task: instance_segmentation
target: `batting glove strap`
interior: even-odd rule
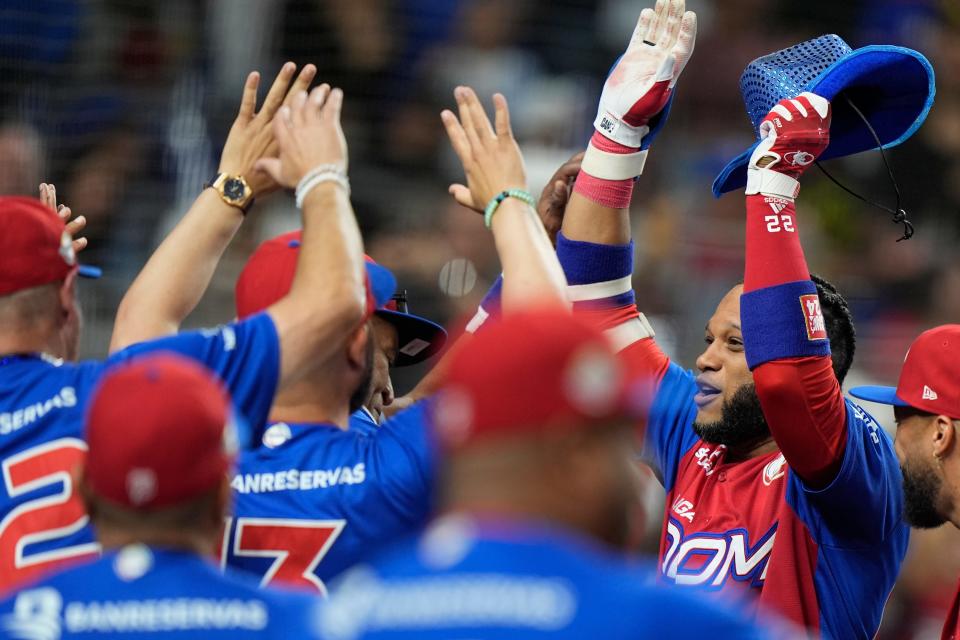
[[[601,109],[598,113],[593,126],[601,135],[627,147],[638,148],[642,146],[643,138],[651,131],[647,125],[637,126],[632,126],[611,112],[603,109],[601,104]]]
[[[748,169],[747,176],[746,195],[760,194],[791,199],[795,199],[799,192],[800,185],[798,181],[784,174],[768,169]]]
[[[624,154],[612,153],[600,150],[591,143],[587,148],[581,166],[582,170],[591,176],[606,180],[624,180],[634,178],[642,174],[647,156],[647,149],[639,150],[633,153]],[[633,148],[640,147],[639,143],[633,145]]]
[[[815,284],[808,279],[755,290],[741,295],[741,316],[745,355],[750,371],[769,361],[788,358],[830,355],[830,346]]]

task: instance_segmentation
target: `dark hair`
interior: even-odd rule
[[[852,315],[846,300],[839,292],[833,284],[815,274],[809,276],[816,286],[830,344],[833,370],[841,386],[851,366],[855,352],[856,338]]]

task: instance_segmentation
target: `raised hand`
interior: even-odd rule
[[[695,13],[685,10],[684,0],[657,0],[655,9],[643,9],[628,47],[611,72],[604,86],[594,127],[602,135],[626,147],[647,149],[652,141],[651,120],[662,111],[669,101],[676,82],[693,53],[697,26]]]
[[[348,164],[348,152],[340,121],[344,93],[338,88],[332,89],[325,84],[313,89],[308,95],[306,91],[299,91],[292,99],[291,104],[282,106],[273,123],[273,128],[279,149],[279,158],[262,158],[256,162],[256,168],[269,174],[280,186],[294,188],[307,173],[321,165],[328,165],[345,174]]]
[[[442,112],[441,117],[454,150],[463,165],[467,180],[466,189],[461,185],[451,186],[451,191],[458,202],[481,213],[491,199],[502,192],[511,189],[526,190],[526,177],[522,156],[511,131],[507,101],[503,95],[498,93],[493,96],[495,111],[495,129],[491,123],[474,91],[468,87],[457,87],[454,92],[458,106],[459,118],[447,109]]]
[[[70,220],[73,215],[71,208],[65,205],[57,203],[57,198],[55,185],[48,183],[41,183],[39,186],[39,198],[43,204],[56,213],[65,224],[65,229],[73,239],[73,248],[75,252],[80,252],[88,246],[88,240],[84,237],[77,237],[80,232],[85,228],[87,221],[85,217],[80,215]]]
[[[255,113],[260,76],[258,72],[253,72],[248,75],[244,88],[238,115],[231,128],[224,146],[218,172],[243,176],[253,191],[254,197],[258,198],[279,188],[279,184],[267,173],[255,170],[255,163],[263,157],[275,157],[278,152],[272,122],[280,106],[291,104],[294,97],[308,88],[317,73],[316,67],[311,64],[305,65],[291,87],[290,82],[296,70],[294,62],[287,62],[283,66],[274,81],[259,111]]]
[[[829,131],[832,115],[830,104],[825,98],[805,91],[795,98],[782,100],[775,105],[761,123],[759,130],[762,140],[751,156],[749,169],[768,169],[788,176],[795,180],[816,160],[829,144]]]

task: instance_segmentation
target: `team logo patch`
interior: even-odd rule
[[[763,468],[762,478],[764,485],[769,486],[776,480],[783,477],[785,475],[786,465],[786,461],[782,453],[780,454]]]
[[[799,166],[806,166],[810,164],[815,160],[815,156],[805,151],[788,152],[784,156],[785,160],[792,165]]]
[[[140,506],[147,503],[157,495],[158,485],[157,477],[154,471],[148,468],[134,468],[128,472],[126,480],[126,487],[129,501],[135,506]]]
[[[808,340],[824,340],[828,338],[825,326],[825,321],[822,312],[818,295],[816,294],[800,295],[800,302],[805,321],[806,329]]]

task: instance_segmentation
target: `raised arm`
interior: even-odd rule
[[[542,222],[531,203],[513,195],[503,197],[508,193],[526,193],[527,185],[522,156],[511,131],[506,98],[499,93],[494,96],[495,128],[491,124],[476,94],[469,87],[458,87],[455,92],[460,118],[446,109],[441,115],[453,148],[463,165],[475,209],[492,207],[495,198],[501,198],[489,222],[503,270],[503,283],[502,305],[505,313],[525,307],[550,303],[566,305],[566,281]]]
[[[297,189],[298,203],[302,204],[303,234],[296,272],[289,293],[268,309],[279,335],[281,346],[280,387],[322,364],[332,356],[343,351],[349,336],[373,310],[372,296],[367,292],[362,239],[349,198],[347,145],[339,122],[344,92],[320,86],[307,95],[303,90],[295,95],[290,106],[283,106],[273,125],[279,148],[279,157],[260,160],[256,166],[266,171],[282,186]]]
[[[189,210],[156,250],[127,291],[118,308],[110,348],[112,353],[135,343],[176,333],[182,322],[196,306],[204,294],[224,252],[245,219],[245,212],[236,206],[227,203],[214,188],[205,188]],[[266,173],[254,170],[254,163],[262,157],[277,154],[271,123],[287,94],[287,103],[293,95],[308,88],[316,73],[314,65],[305,66],[289,92],[288,88],[296,70],[295,63],[286,62],[271,87],[259,112],[255,112],[260,75],[256,72],[249,74],[244,87],[239,112],[226,140],[217,174],[242,176],[250,188],[254,199],[261,198],[278,188],[276,181]]]
[[[684,0],[658,0],[655,8],[642,11],[626,51],[617,62],[605,82],[594,124],[595,131],[590,141],[565,214],[557,244],[557,252],[570,284],[570,296],[577,310],[594,314],[607,329],[616,347],[622,350],[653,336],[652,330],[638,311],[632,286],[633,256],[629,210],[635,179],[642,173],[650,146],[666,120],[677,81],[693,52],[696,34],[696,15],[685,10]],[[648,339],[634,359],[663,376],[668,360]]]
[[[841,389],[832,367],[830,344],[815,282],[811,281],[800,240],[794,202],[799,190],[799,176],[829,144],[830,106],[826,99],[806,92],[795,99],[780,101],[761,124],[760,133],[765,136],[750,159],[746,195],[746,256],[743,294],[741,298],[741,318],[747,361],[753,373],[756,390],[771,432],[791,469],[811,488],[825,488],[836,476],[842,463],[847,435],[847,415]]]

